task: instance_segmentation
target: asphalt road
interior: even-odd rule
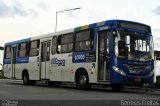
[[[9,100],[13,100],[20,101],[18,100],[25,101],[27,104],[29,100],[30,101],[46,101],[44,102],[48,101],[47,103],[51,102],[54,100],[61,100],[58,102],[63,103],[60,101],[64,101],[64,102],[69,100],[71,101],[76,100],[81,101],[88,101],[107,100],[114,100],[118,100],[119,102],[123,100],[160,100],[160,89],[150,89],[148,90],[140,88],[133,88],[129,87],[125,88],[120,92],[114,92],[110,87],[104,88],[95,86],[90,90],[89,91],[81,90],[77,89],[74,85],[64,84],[58,87],[50,87],[46,84],[44,84],[40,83],[35,86],[24,86],[20,80],[9,80],[7,79],[3,80],[4,79],[0,80],[0,100]],[[60,105],[55,104],[57,105],[55,106],[63,106],[62,104]],[[113,101],[112,101],[113,103],[115,102]],[[5,106],[7,105],[2,105]]]

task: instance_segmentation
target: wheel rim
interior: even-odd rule
[[[87,81],[86,75],[85,77],[84,75],[80,77],[80,85],[84,85],[88,82]]]

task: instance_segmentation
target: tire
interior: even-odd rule
[[[22,77],[23,81],[24,86],[25,85],[29,85],[30,83],[29,76],[28,72],[24,72]]]
[[[118,84],[115,84],[111,85],[112,90],[117,92],[122,90],[124,87],[124,85]]]
[[[77,79],[76,84],[77,88],[81,89],[85,89],[86,90],[91,88],[91,84],[89,84],[89,79],[86,73],[82,72],[80,72]]]

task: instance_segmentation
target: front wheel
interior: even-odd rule
[[[86,73],[81,73],[83,72],[79,73],[76,83],[76,86],[80,89],[90,89],[91,88],[91,84],[89,84],[89,79]]]

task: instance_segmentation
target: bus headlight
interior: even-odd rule
[[[123,76],[127,75],[126,74],[124,71],[119,68],[115,66],[113,66],[113,69],[118,73]]]
[[[147,75],[150,77],[155,73],[152,71]]]

